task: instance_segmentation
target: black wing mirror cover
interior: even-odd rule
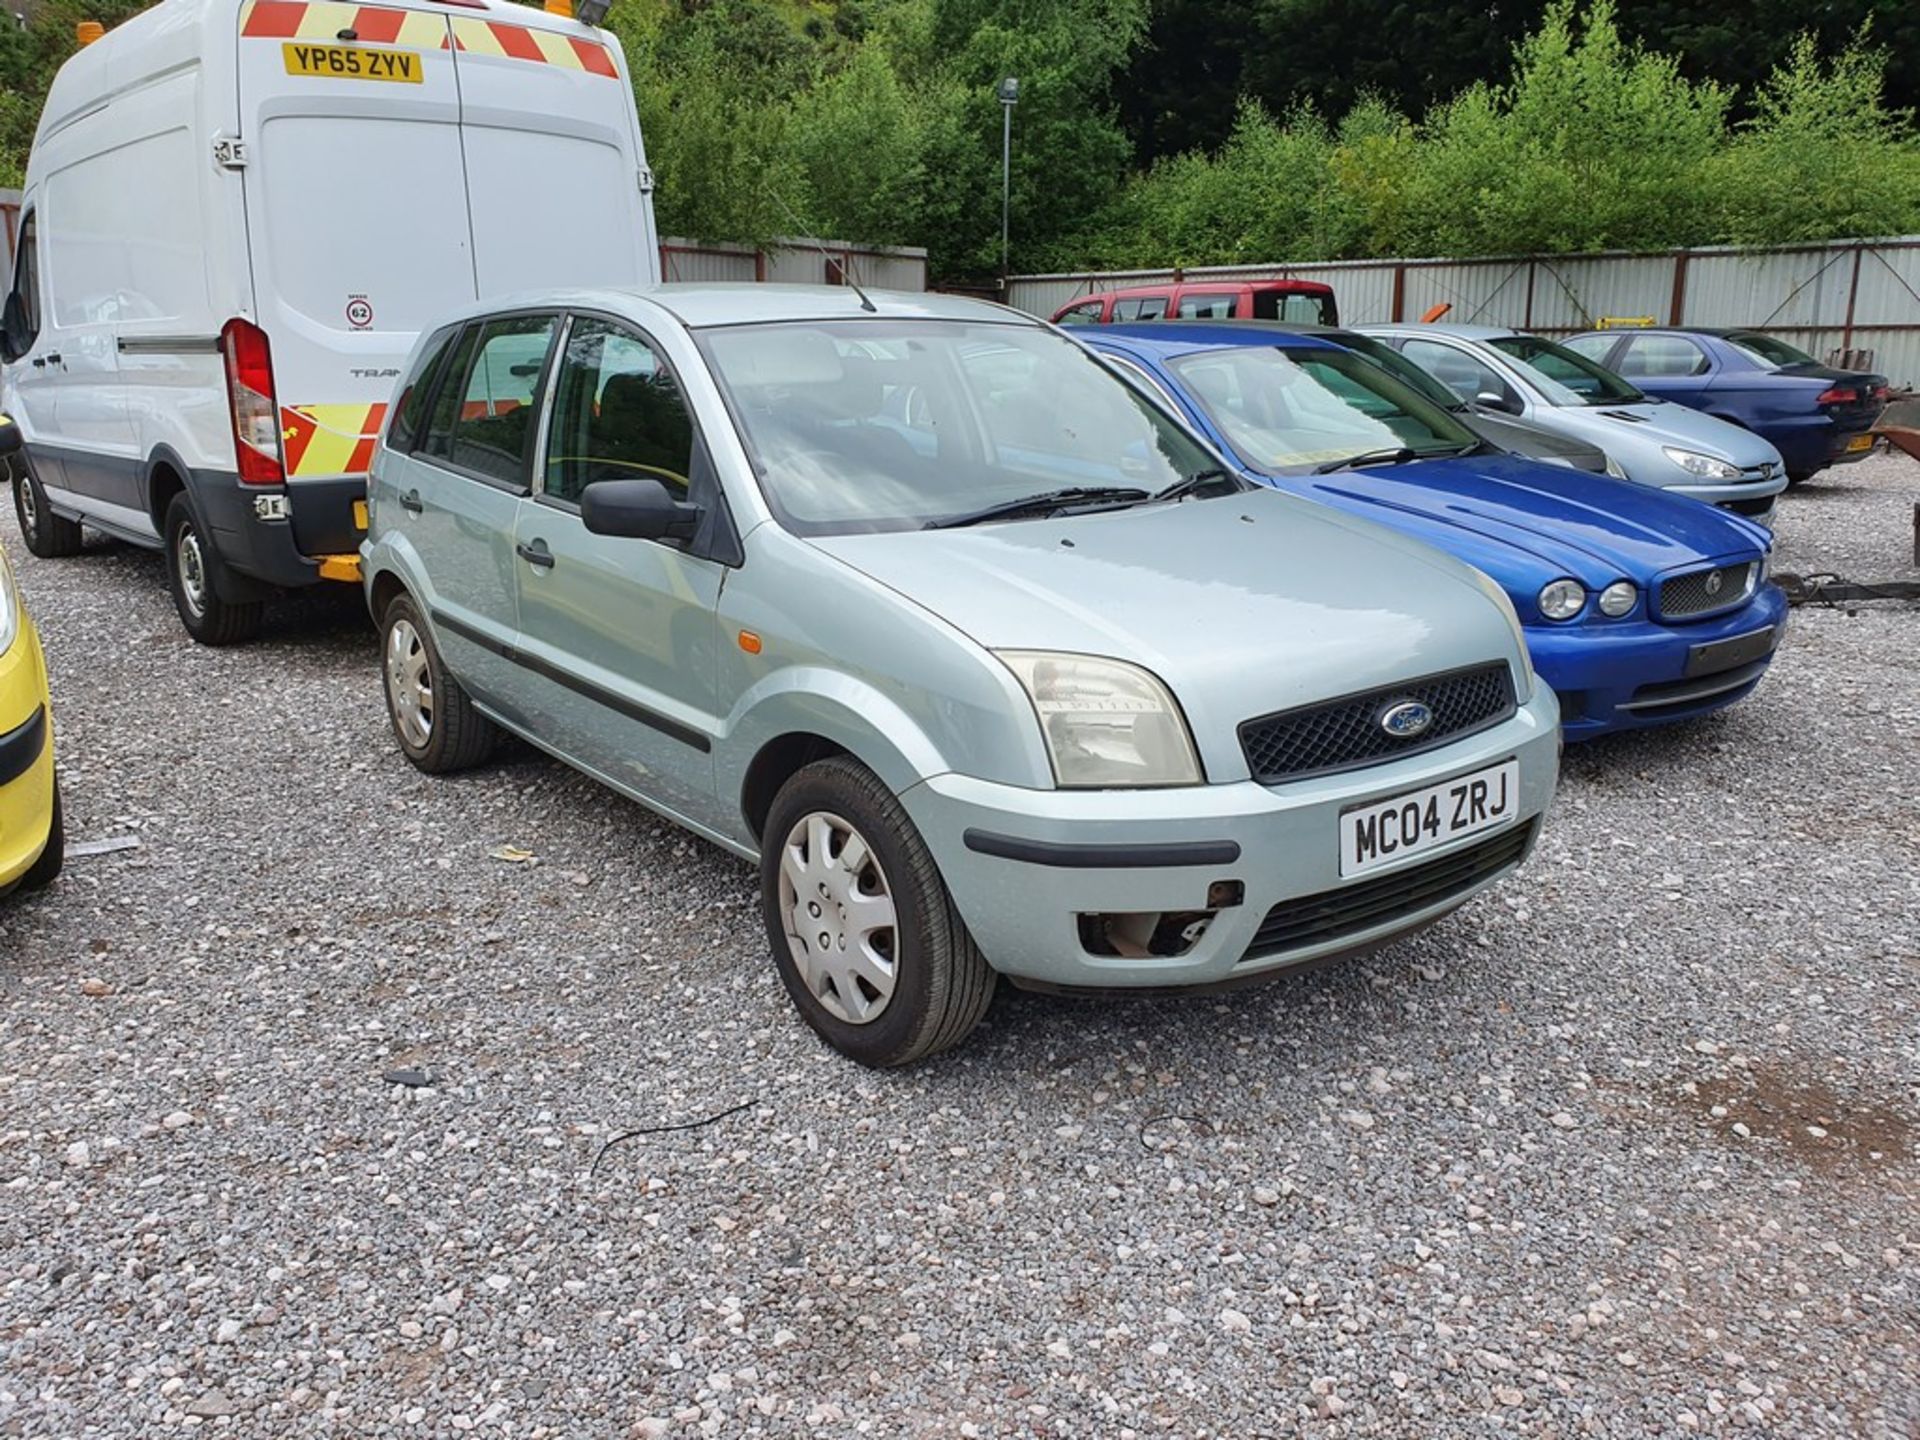
[[[658,540],[684,540],[694,537],[703,514],[701,506],[676,500],[660,481],[649,479],[602,480],[587,485],[581,493],[581,519],[588,532],[613,537]]]

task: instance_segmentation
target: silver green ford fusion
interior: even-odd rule
[[[1150,400],[1055,331],[999,308],[957,298],[746,286],[539,294],[452,320],[416,348],[375,459],[364,567],[394,734],[409,760],[430,773],[476,765],[507,730],[760,867],[765,925],[777,967],[800,1013],[831,1044],[864,1064],[899,1065],[957,1043],[981,1020],[1000,974],[1028,987],[1095,990],[1216,986],[1372,947],[1430,923],[1523,861],[1557,779],[1557,716],[1551,691],[1535,683],[1513,612],[1493,584],[1439,553],[1314,504],[1244,484]]]

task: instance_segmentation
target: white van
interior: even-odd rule
[[[625,59],[614,36],[561,15],[488,0],[402,0],[370,6],[283,0],[163,0],[73,56],[55,78],[31,153],[12,285],[5,302],[0,404],[21,422],[29,464],[14,467],[15,502],[29,549],[45,557],[77,552],[82,525],[166,552],[175,605],[196,640],[232,644],[257,630],[264,601],[281,588],[357,578],[367,466],[400,368],[419,331],[446,314],[513,290],[560,285],[656,285],[660,277],[647,167]]]

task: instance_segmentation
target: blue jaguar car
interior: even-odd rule
[[[1324,340],[1259,326],[1164,323],[1072,332],[1076,339],[1170,401],[1254,481],[1354,513],[1421,539],[1475,566],[1506,590],[1523,625],[1535,670],[1558,692],[1567,740],[1698,717],[1739,701],[1759,684],[1785,631],[1785,597],[1767,578],[1771,537],[1765,527],[1693,499],[1499,452],[1464,428],[1455,418],[1372,361]]]

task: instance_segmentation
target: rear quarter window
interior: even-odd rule
[[[389,448],[404,450],[412,448],[420,430],[436,379],[458,333],[458,327],[449,326],[436,333],[423,348],[421,361],[406,381],[397,402],[388,440]]]

